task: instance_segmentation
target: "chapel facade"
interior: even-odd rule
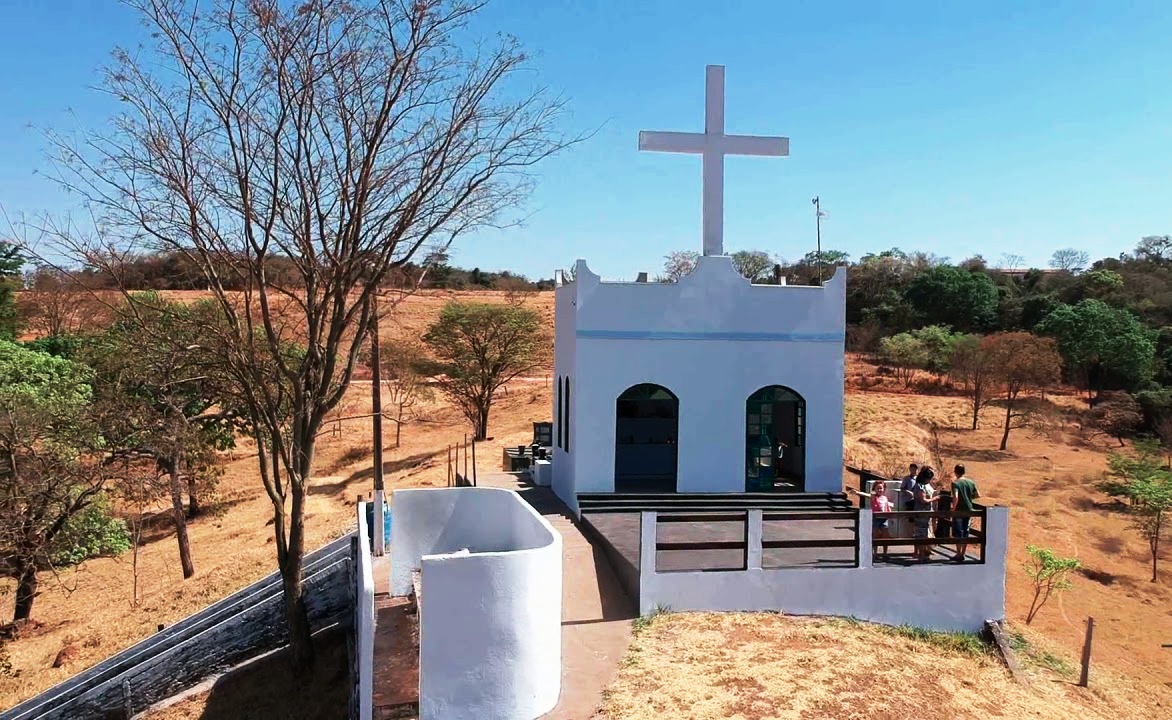
[[[753,285],[735,270],[729,256],[702,256],[693,272],[674,283],[604,282],[578,259],[572,282],[561,279],[555,291],[555,370],[552,488],[574,510],[578,493],[703,492],[839,492],[842,480],[846,269],[841,267],[823,286]]]

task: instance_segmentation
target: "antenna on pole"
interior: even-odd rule
[[[816,211],[816,263],[818,267],[818,284],[820,287],[823,283],[823,272],[820,233],[820,224],[821,218],[824,214],[820,209],[820,197],[817,196],[811,199]]]

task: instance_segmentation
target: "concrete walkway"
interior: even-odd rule
[[[561,694],[557,708],[543,717],[552,720],[589,720],[595,717],[605,689],[611,682],[629,646],[635,606],[622,590],[601,548],[595,547],[582,533],[561,501],[547,488],[536,487],[522,481],[514,474],[492,473],[479,476],[479,485],[514,489],[543,515],[560,534],[563,541],[562,676]]]

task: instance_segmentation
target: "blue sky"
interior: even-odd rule
[[[695,156],[637,152],[640,129],[702,131],[704,65],[726,64],[726,129],[729,133],[783,135],[791,138],[790,158],[730,158],[726,161],[725,248],[763,249],[793,260],[814,248],[813,195],[820,195],[828,215],[823,224],[823,247],[846,250],[854,257],[893,246],[930,251],[956,260],[980,252],[993,261],[1008,251],[1041,266],[1055,249],[1073,245],[1097,257],[1128,251],[1141,236],[1172,231],[1172,2],[694,2],[690,0],[498,0],[480,16],[477,31],[515,33],[533,54],[533,65],[545,82],[570,100],[569,130],[598,130],[593,137],[542,166],[524,226],[465,237],[454,249],[454,263],[544,277],[582,257],[606,277],[633,277],[639,270],[657,272],[667,251],[700,248],[700,160]],[[110,106],[89,88],[114,43],[133,45],[143,33],[129,12],[112,0],[0,0],[0,203],[9,214],[68,210],[74,201],[35,173],[45,166],[37,127],[69,128],[102,122]]]

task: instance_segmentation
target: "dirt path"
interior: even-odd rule
[[[631,636],[631,621],[635,613],[634,605],[621,589],[601,549],[593,546],[574,523],[561,501],[548,489],[520,483],[515,475],[501,473],[487,473],[480,476],[479,485],[515,489],[550,522],[563,538],[562,681],[561,695],[557,707],[543,718],[550,720],[585,720],[595,717],[602,700],[602,693],[615,677],[619,664],[627,652]]]

